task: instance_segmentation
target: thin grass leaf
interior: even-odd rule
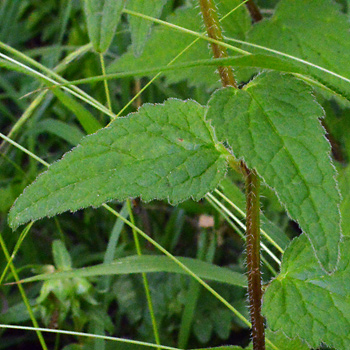
[[[44,281],[48,280],[81,277],[103,276],[124,274],[145,273],[166,272],[173,273],[188,274],[180,266],[165,256],[157,256],[145,255],[137,256],[130,256],[116,260],[108,264],[102,264],[90,267],[68,271],[40,275],[21,280],[21,283],[25,283],[37,281]],[[242,287],[246,288],[246,277],[242,274],[238,273],[226,268],[217,266],[200,260],[182,257],[175,257],[200,278]]]
[[[172,28],[167,27],[164,22],[155,28],[141,56],[135,58],[132,47],[127,53],[113,62],[107,69],[107,73],[136,70],[140,68],[149,69],[167,65],[183,50],[181,56],[177,58],[177,62],[191,62],[203,58],[209,59],[211,55],[207,44],[203,39],[193,43],[193,32],[200,33],[202,29],[202,23],[199,10],[196,6],[197,2],[191,2],[187,5],[176,10],[174,15],[168,18],[168,23],[178,26],[176,31]],[[218,84],[218,78],[213,68],[205,68],[202,67],[194,69],[183,69],[177,72],[169,72],[166,76],[167,83],[170,84],[185,80],[192,86],[206,86],[207,89],[220,86]],[[251,26],[248,12],[242,5],[223,21],[223,26],[229,35],[241,39],[245,39],[245,34]],[[241,0],[223,0],[218,3],[218,7],[221,14],[225,14],[241,3]],[[183,27],[192,31],[191,33],[180,31]],[[205,39],[209,39],[204,35],[200,34]]]
[[[284,231],[281,230],[278,226],[267,219],[265,215],[261,212],[261,227],[263,232],[261,233],[262,237],[266,237],[268,235],[272,241],[276,243],[280,250],[284,250],[290,242],[290,240]],[[228,178],[224,178],[220,184],[221,187],[228,198],[232,201],[244,212],[246,204],[244,195],[235,183]]]
[[[24,61],[43,72],[43,74],[26,65],[5,55],[1,54],[0,55],[6,59],[20,66],[25,68],[28,72],[32,72],[36,74],[38,78],[42,78],[44,83],[50,83],[55,85],[59,85],[59,83],[68,83],[68,81],[62,77],[53,70],[48,68],[36,61],[25,55],[21,52],[9,46],[2,42],[0,42],[0,47],[8,52]],[[95,108],[106,114],[113,118],[115,118],[114,114],[99,102],[82,90],[72,85],[72,88],[64,87],[63,90],[65,90],[71,94],[86,102]],[[76,53],[71,55],[61,62],[56,68],[60,69],[70,62],[70,60],[76,58],[76,54],[86,52],[85,50],[89,49],[89,45],[85,45],[82,49],[84,48],[84,50],[80,50]],[[50,78],[53,77],[54,79]]]
[[[167,74],[167,72],[180,71],[184,69],[206,67],[230,66],[242,68],[259,68],[289,73],[303,74],[308,75],[307,71],[301,67],[299,67],[286,58],[260,54],[251,54],[253,55],[234,56],[226,58],[193,60],[193,61],[186,63],[175,64],[163,66],[158,66],[148,69],[141,69],[130,71],[124,71],[98,76],[86,78],[70,81],[65,84],[53,85],[49,87],[51,89],[64,86],[70,86],[84,84],[94,83],[105,80],[110,80],[142,76],[148,76],[155,73],[162,73]]]
[[[32,331],[43,332],[49,333],[62,334],[79,337],[84,337],[98,339],[102,339],[117,342],[123,343],[123,347],[125,344],[133,346],[132,345],[141,347],[142,349],[153,348],[168,350],[179,350],[178,348],[150,343],[134,340],[108,336],[89,333],[71,331],[69,330],[64,330],[48,328],[33,327],[23,326],[14,325],[0,324],[0,328],[7,329],[12,329]],[[48,349],[45,347],[46,350]]]

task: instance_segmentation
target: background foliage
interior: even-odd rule
[[[103,208],[67,213],[12,231],[8,225],[7,215],[16,198],[45,169],[44,165],[5,141],[1,146],[0,171],[0,226],[2,251],[17,252],[12,270],[4,254],[0,255],[1,271],[5,282],[49,272],[72,273],[72,269],[98,265],[85,275],[74,274],[61,280],[33,281],[23,285],[27,299],[16,285],[1,286],[0,324],[32,326],[33,315],[41,327],[108,335],[154,343],[154,333],[140,272],[158,271],[147,275],[162,345],[184,348],[205,348],[227,344],[249,346],[249,328],[218,300],[186,275],[169,273],[178,271],[159,256],[157,249],[144,239],[140,241],[144,256],[137,258],[132,229]],[[106,107],[105,85],[100,81],[79,86],[88,94],[85,101],[59,89],[41,90],[27,96],[30,92],[42,88],[44,79],[5,58],[9,56],[62,83],[56,73],[69,81],[102,75],[101,57],[96,51],[103,53],[107,73],[155,70],[108,81],[112,110],[122,116],[135,112],[141,103],[161,103],[170,97],[184,100],[192,99],[205,106],[213,91],[220,86],[215,66],[199,66],[196,61],[212,57],[207,42],[189,34],[124,13],[118,22],[112,23],[91,17],[88,29],[82,0],[3,0],[0,6],[0,44],[1,52],[0,99],[0,132],[8,136],[50,165],[79,143],[84,135],[93,133],[109,123],[111,114]],[[200,201],[187,200],[174,208],[164,201],[135,204],[135,225],[174,255],[194,259],[186,262],[247,319],[244,267],[244,242],[240,237],[244,229],[244,202],[242,178],[231,170],[216,192]],[[272,283],[266,294],[264,310],[271,328],[283,330],[287,335],[267,331],[267,336],[280,349],[305,349],[331,346],[341,349],[348,348],[349,294],[345,287],[349,282],[348,259],[341,260],[338,271],[331,278],[320,268],[309,244],[303,236],[293,242],[283,260],[280,274]],[[292,1],[257,1],[265,18],[264,22],[253,25],[243,5],[222,22],[225,36],[238,40],[245,40],[296,56],[330,70],[349,79],[349,1],[299,1],[290,9]],[[341,195],[342,230],[345,237],[350,235],[349,106],[349,83],[298,62],[280,60],[274,65],[292,71],[305,73],[319,80],[332,91],[314,87],[313,94],[327,115],[322,121],[332,148],[332,157],[337,171]],[[201,33],[203,29],[198,7],[191,1],[150,1],[150,7],[144,7],[144,1],[128,0],[127,9],[143,13]],[[301,231],[299,226],[289,218],[273,191],[266,185],[263,190],[263,228],[283,251]],[[51,349],[141,349],[145,346],[50,333],[45,335],[45,343]],[[1,349],[44,349],[35,332],[1,329]],[[272,254],[263,253],[263,280],[267,286],[278,273],[282,253],[271,241],[263,240]],[[134,102],[132,97],[191,43],[191,49],[184,52],[173,64],[193,64],[198,66],[168,71],[152,82]],[[253,65],[241,64],[237,61],[236,77],[242,86],[260,71]],[[136,122],[130,139],[133,147],[132,154],[146,154],[141,137],[133,140],[138,127]],[[216,148],[208,151],[204,137],[203,148],[209,164],[215,157],[222,172],[224,165]],[[223,0],[218,2],[218,13],[223,16],[242,1]],[[114,201],[111,205],[124,217],[129,218],[126,204]],[[308,144],[316,158],[323,145],[314,144],[311,127]],[[111,261],[123,258],[125,273],[118,275]],[[333,192],[333,169],[328,168],[330,199],[337,197]],[[203,108],[193,102],[187,102],[193,109],[192,122]],[[212,270],[198,260],[227,268],[230,271]],[[238,48],[262,55],[265,51],[239,44]],[[321,206],[317,214],[326,224],[328,215]],[[138,170],[131,169],[129,173],[148,172],[152,163]],[[225,140],[232,146],[239,152],[239,140]],[[191,196],[185,190],[181,198],[172,198],[173,203]],[[304,26],[297,23],[304,16],[312,24]],[[105,14],[110,16],[109,1],[105,1]],[[322,198],[324,194],[315,189],[314,198]],[[346,238],[341,250],[347,252],[349,244]],[[99,33],[97,37],[91,36],[91,25]],[[214,189],[219,179],[208,179]],[[152,106],[140,109],[139,118],[147,118],[141,114]],[[179,109],[168,101],[163,107]],[[101,44],[98,39],[106,34],[110,36]],[[125,187],[125,197],[140,193],[132,193]],[[147,199],[156,196],[150,187]],[[264,159],[252,165],[264,167]],[[313,116],[320,116],[324,113],[319,108]],[[297,208],[288,209],[292,218]],[[86,1],[86,6],[93,6],[94,1]],[[11,52],[6,44],[19,51]],[[219,98],[224,89],[213,96]],[[309,217],[300,226],[307,226]],[[267,136],[256,134],[264,141]],[[191,142],[184,147],[191,150]],[[38,67],[31,59],[41,63]],[[102,183],[100,178],[94,186]]]

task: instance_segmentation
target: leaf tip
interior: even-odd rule
[[[11,209],[8,215],[8,224],[10,228],[14,231],[22,224],[23,224],[20,220],[18,215],[15,214],[12,208]]]

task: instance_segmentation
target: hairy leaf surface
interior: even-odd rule
[[[318,119],[323,117],[323,110],[314,100],[308,85],[292,77],[274,72],[262,74],[241,90],[227,88],[216,91],[210,101],[207,119],[212,121],[219,140],[228,141],[235,156],[246,161],[248,167],[256,169],[267,185],[274,189],[291,217],[297,221],[310,240],[322,265],[329,271],[334,269],[338,260],[339,242],[341,236],[339,208],[340,197],[336,187],[335,172],[329,155],[330,147],[325,137],[325,132]]]
[[[130,26],[131,35],[134,55],[139,56],[142,52],[147,41],[153,23],[151,21],[143,19],[139,17],[128,15],[128,19]],[[127,6],[128,9],[137,12],[153,17],[158,18],[160,15],[163,7],[167,0],[129,0]]]
[[[181,52],[197,38],[193,36],[159,24],[154,30],[141,56],[135,59],[132,48],[125,54],[110,65],[108,69],[109,73],[155,68],[169,64]],[[215,67],[197,67],[174,71],[165,73],[167,84],[177,83],[186,79],[191,86],[204,86],[208,88],[216,87],[220,86],[219,79],[215,72]],[[198,6],[195,0],[191,6],[183,7],[177,10],[167,21],[173,24],[198,32],[203,32],[203,25]],[[222,21],[224,33],[229,36],[241,39],[245,39],[245,34],[250,28],[250,18],[244,6],[243,5]],[[187,63],[201,59],[208,59],[212,56],[208,46],[208,42],[202,40],[198,40],[176,60],[176,63]],[[224,15],[240,3],[240,0],[223,0],[218,3],[218,7],[220,14]],[[153,74],[146,76],[153,76]]]
[[[312,348],[318,348],[321,342],[325,342],[326,344],[339,350],[346,350],[350,348],[349,330],[350,326],[350,297],[349,293],[350,277],[350,242],[348,238],[341,246],[341,258],[338,269],[333,275],[328,275],[318,266],[312,247],[303,234],[300,238],[295,239],[284,255],[281,271],[280,275],[269,286],[264,297],[263,312],[267,317],[268,324],[274,330],[282,329],[289,337],[299,336],[307,341]]]
[[[97,52],[102,53],[108,49],[113,39],[123,8],[125,4],[125,0],[84,0],[85,9],[89,38]]]
[[[201,199],[207,192],[214,189],[225,174],[226,168],[225,156],[217,149],[210,125],[203,120],[206,108],[193,101],[183,101],[170,99],[161,105],[145,105],[136,113],[126,118],[120,118],[112,122],[110,126],[84,138],[79,146],[66,154],[61,161],[55,163],[32,184],[25,191],[17,200],[9,215],[10,225],[14,228],[23,223],[46,216],[52,216],[68,210],[74,211],[89,206],[97,207],[110,200],[123,200],[129,197],[141,197],[146,201],[154,199],[167,199],[174,204],[192,197],[197,200]]]
[[[339,11],[339,6],[332,1],[326,0],[282,0],[277,7],[274,16],[269,20],[263,21],[254,26],[248,37],[248,41],[270,48],[295,56],[332,71],[349,79],[350,77],[350,67],[348,58],[350,50],[350,29],[348,17]],[[350,99],[350,83],[312,67],[305,66],[309,73],[320,80],[321,82]]]

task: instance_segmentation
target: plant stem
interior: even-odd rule
[[[200,0],[200,5],[203,18],[207,31],[208,36],[214,40],[223,41],[223,38],[219,21],[214,3],[210,0]],[[218,67],[218,69],[223,86],[232,86],[237,88],[237,85],[231,67],[223,66],[225,67]],[[226,47],[220,45],[214,42],[211,42],[211,47],[213,52],[214,58],[223,58],[228,57]]]
[[[142,276],[145,293],[148,306],[150,314],[153,330],[155,341],[157,345],[160,345],[160,337],[158,327],[155,316],[152,299],[149,284],[146,273],[142,273]],[[136,249],[138,257],[142,255],[142,252],[140,244],[138,237],[137,231],[132,226],[132,231]],[[130,221],[135,226],[135,222],[134,218],[130,199],[128,199],[127,202],[128,210]],[[157,349],[160,350],[160,348]]]
[[[246,239],[247,266],[248,272],[248,290],[252,328],[253,350],[261,350],[265,349],[265,342],[264,321],[261,312],[262,291],[261,286],[260,257],[260,210],[259,195],[260,181],[255,171],[247,168],[246,185]]]
[[[107,104],[107,108],[111,111],[112,111],[112,107],[111,102],[109,89],[108,84],[108,82],[105,78],[103,81],[106,94]],[[105,76],[106,75],[106,71],[104,57],[102,53],[99,54],[100,59],[102,74],[103,75]]]
[[[15,267],[11,258],[1,232],[0,233],[0,245],[3,252],[7,261],[9,264],[11,272],[14,277],[17,284],[22,298],[28,312],[38,338],[42,349],[44,350],[48,350],[48,348],[45,341],[40,329],[39,330],[39,325],[35,317],[35,315],[23,287],[19,282],[20,280]],[[30,225],[29,229],[32,226]]]
[[[263,17],[258,7],[254,2],[253,0],[248,0],[246,4],[246,6],[250,14],[250,15],[254,22],[258,22],[262,20],[263,18]]]
[[[246,178],[246,237],[247,241],[246,245],[247,255],[248,281],[248,289],[250,312],[252,327],[253,350],[265,350],[265,339],[263,318],[261,314],[261,304],[262,296],[260,262],[260,214],[259,191],[260,184],[259,179],[255,171],[248,168],[242,160],[241,165],[241,169]],[[202,13],[208,36],[215,40],[223,41],[221,30],[215,6],[212,0],[199,0]],[[223,86],[232,86],[238,89],[231,67],[219,67],[219,72]],[[212,42],[211,45],[214,58],[228,57],[225,47]]]

